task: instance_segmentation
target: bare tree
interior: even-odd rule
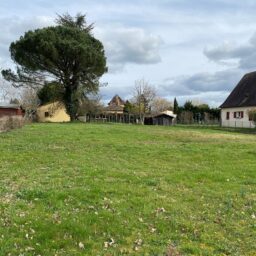
[[[8,102],[15,98],[19,98],[20,90],[21,89],[14,88],[11,84],[4,80],[0,78],[0,102]]]
[[[101,95],[97,94],[89,94],[87,95],[81,101],[80,99],[80,104],[78,114],[83,116],[87,114],[92,115],[98,114],[102,113],[104,106],[102,102],[101,101]]]
[[[162,112],[166,110],[171,110],[173,109],[172,104],[173,106],[172,102],[164,98],[160,97],[156,97],[153,101],[152,103],[151,110],[152,113],[157,113]]]
[[[24,88],[21,93],[20,98],[20,100],[22,107],[25,111],[25,118],[30,120],[34,120],[35,118],[37,109],[40,104],[40,101],[37,95],[38,91],[39,90],[31,87],[29,88]]]
[[[153,101],[156,96],[156,92],[155,88],[148,83],[148,82],[143,79],[142,79],[135,81],[134,92],[133,103],[137,106],[140,118],[140,122],[143,122],[144,116],[146,113],[150,113],[151,111],[151,105]]]

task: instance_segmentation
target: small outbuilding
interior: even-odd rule
[[[158,125],[169,126],[175,124],[176,118],[178,116],[171,111],[167,110],[163,112],[162,112],[151,117],[145,117],[144,122],[145,125]]]
[[[59,102],[52,102],[54,103],[50,103],[42,105],[37,109],[37,121],[40,122],[69,122],[70,120],[70,116],[66,113],[66,109],[63,103]]]
[[[7,116],[23,116],[23,111],[21,107],[19,105],[15,104],[4,103],[0,103],[0,117]]]

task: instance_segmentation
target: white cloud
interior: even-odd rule
[[[228,42],[224,42],[223,44],[213,48],[204,50],[204,53],[207,58],[220,64],[232,63],[237,65],[239,68],[248,70],[249,69],[255,69],[256,67],[256,32],[250,39],[247,43],[240,45],[237,46],[233,43]]]
[[[128,27],[116,26],[112,26],[99,29],[96,29],[96,33],[103,43],[105,47],[106,53],[110,67],[110,71],[116,70],[116,68],[121,69],[127,64],[131,63],[136,64],[156,64],[161,62],[161,58],[159,50],[163,42],[160,37],[146,32],[146,31],[141,28]]]
[[[18,40],[26,31],[35,29],[51,25],[53,24],[53,20],[51,17],[43,16],[32,16],[28,18],[22,18],[15,16],[12,17],[4,18],[5,17],[0,18],[1,27],[0,40],[0,62],[1,68],[4,67],[11,67],[9,66],[13,64],[10,61],[9,47],[11,43],[12,42]]]
[[[212,107],[218,107],[222,104],[229,94],[228,92],[224,91],[218,91],[216,92],[204,92],[193,95],[184,95],[177,97],[177,98],[179,105],[183,105],[186,101],[190,101],[195,102],[198,104],[202,104],[206,103],[210,105]]]
[[[170,79],[166,79],[161,86],[165,92],[170,92],[177,95],[185,94],[190,95],[196,94],[200,92],[205,92],[210,91],[208,92],[223,91],[230,91],[236,84],[241,77],[241,71],[236,69],[232,69],[230,70],[220,71],[212,73],[209,72],[199,73],[189,76],[185,76],[175,77]]]

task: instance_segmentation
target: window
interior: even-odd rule
[[[234,114],[234,118],[237,119],[242,119],[244,116],[244,112],[242,111],[237,111],[232,114]]]
[[[226,112],[226,120],[229,120],[230,118],[230,112]]]
[[[45,112],[45,117],[49,117],[49,115],[50,117],[49,112]]]

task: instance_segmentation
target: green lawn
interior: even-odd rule
[[[77,124],[39,124],[27,125],[22,129],[0,134],[0,255],[39,255],[43,256],[64,255],[164,255],[169,250],[181,255],[256,255],[256,137],[252,134],[244,134],[234,131],[198,128],[194,127],[158,127],[126,125]]]

